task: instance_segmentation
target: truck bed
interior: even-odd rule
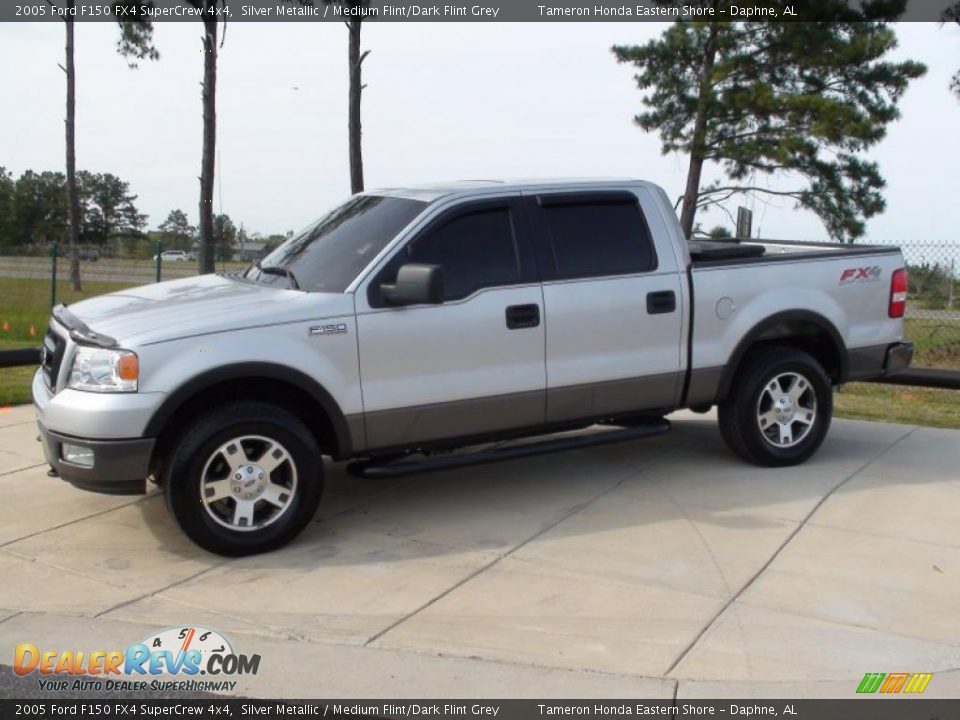
[[[816,259],[840,258],[890,253],[899,254],[899,247],[890,245],[862,245],[773,240],[702,240],[698,239],[687,241],[693,267],[712,267],[752,263],[762,263]]]
[[[706,261],[728,260],[758,257],[765,254],[765,247],[757,244],[744,244],[734,240],[725,241],[717,240],[690,240],[688,244],[691,257],[694,263]]]

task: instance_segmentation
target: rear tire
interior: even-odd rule
[[[313,517],[321,499],[323,484],[323,458],[315,438],[300,420],[282,408],[266,403],[248,401],[233,403],[215,409],[200,418],[187,428],[175,445],[164,471],[163,484],[168,507],[185,534],[201,547],[223,556],[240,556],[266,552],[283,546],[300,533]]]
[[[794,348],[774,346],[761,349],[749,357],[739,368],[727,398],[719,406],[718,416],[721,433],[727,445],[740,457],[756,465],[772,467],[796,465],[808,459],[821,445],[828,431],[832,417],[833,397],[831,381],[822,366],[810,355]]]

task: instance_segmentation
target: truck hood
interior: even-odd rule
[[[98,335],[115,339],[120,346],[141,345],[210,333],[348,315],[353,313],[353,296],[340,293],[310,293],[264,286],[215,275],[204,275],[135,287],[70,304],[67,313]]]

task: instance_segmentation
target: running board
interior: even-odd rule
[[[378,462],[374,460],[354,461],[347,465],[347,472],[357,477],[370,478],[389,478],[522,458],[561,451],[610,444],[617,442],[653,437],[666,433],[671,426],[668,420],[662,420],[616,430],[604,431],[534,442],[522,445],[503,447],[469,453],[447,455],[416,461],[396,460],[392,462]]]

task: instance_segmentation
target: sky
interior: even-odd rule
[[[363,25],[362,46],[372,51],[364,65],[363,134],[367,189],[443,180],[515,177],[626,176],[655,181],[674,199],[681,194],[686,178],[687,156],[661,154],[658,136],[638,129],[631,118],[642,109],[630,66],[617,65],[609,49],[614,44],[639,44],[661,33],[665,26],[654,23],[369,23]],[[220,57],[218,87],[218,184],[213,204],[251,232],[268,234],[300,229],[348,195],[346,30],[341,23],[243,23],[230,24]],[[183,209],[196,224],[199,187],[202,55],[199,23],[157,23],[154,37],[162,58],[131,70],[115,50],[117,31],[113,23],[83,23],[76,26],[77,108],[77,161],[79,169],[113,173],[128,181],[154,228],[175,208]],[[868,221],[865,241],[960,243],[960,172],[960,101],[948,91],[950,77],[960,66],[960,27],[933,23],[903,23],[896,27],[901,44],[895,55],[925,62],[929,74],[912,84],[901,103],[902,117],[867,157],[878,162],[887,181],[885,213]],[[63,24],[51,23],[0,23],[0,164],[18,176],[24,170],[62,170],[64,164]],[[795,210],[791,200],[762,197],[742,202],[754,210],[754,232],[770,238],[826,239],[826,231],[813,213]],[[733,223],[717,209],[697,218],[706,227]],[[785,180],[775,178],[768,187],[785,188]],[[720,175],[708,168],[706,180]]]

